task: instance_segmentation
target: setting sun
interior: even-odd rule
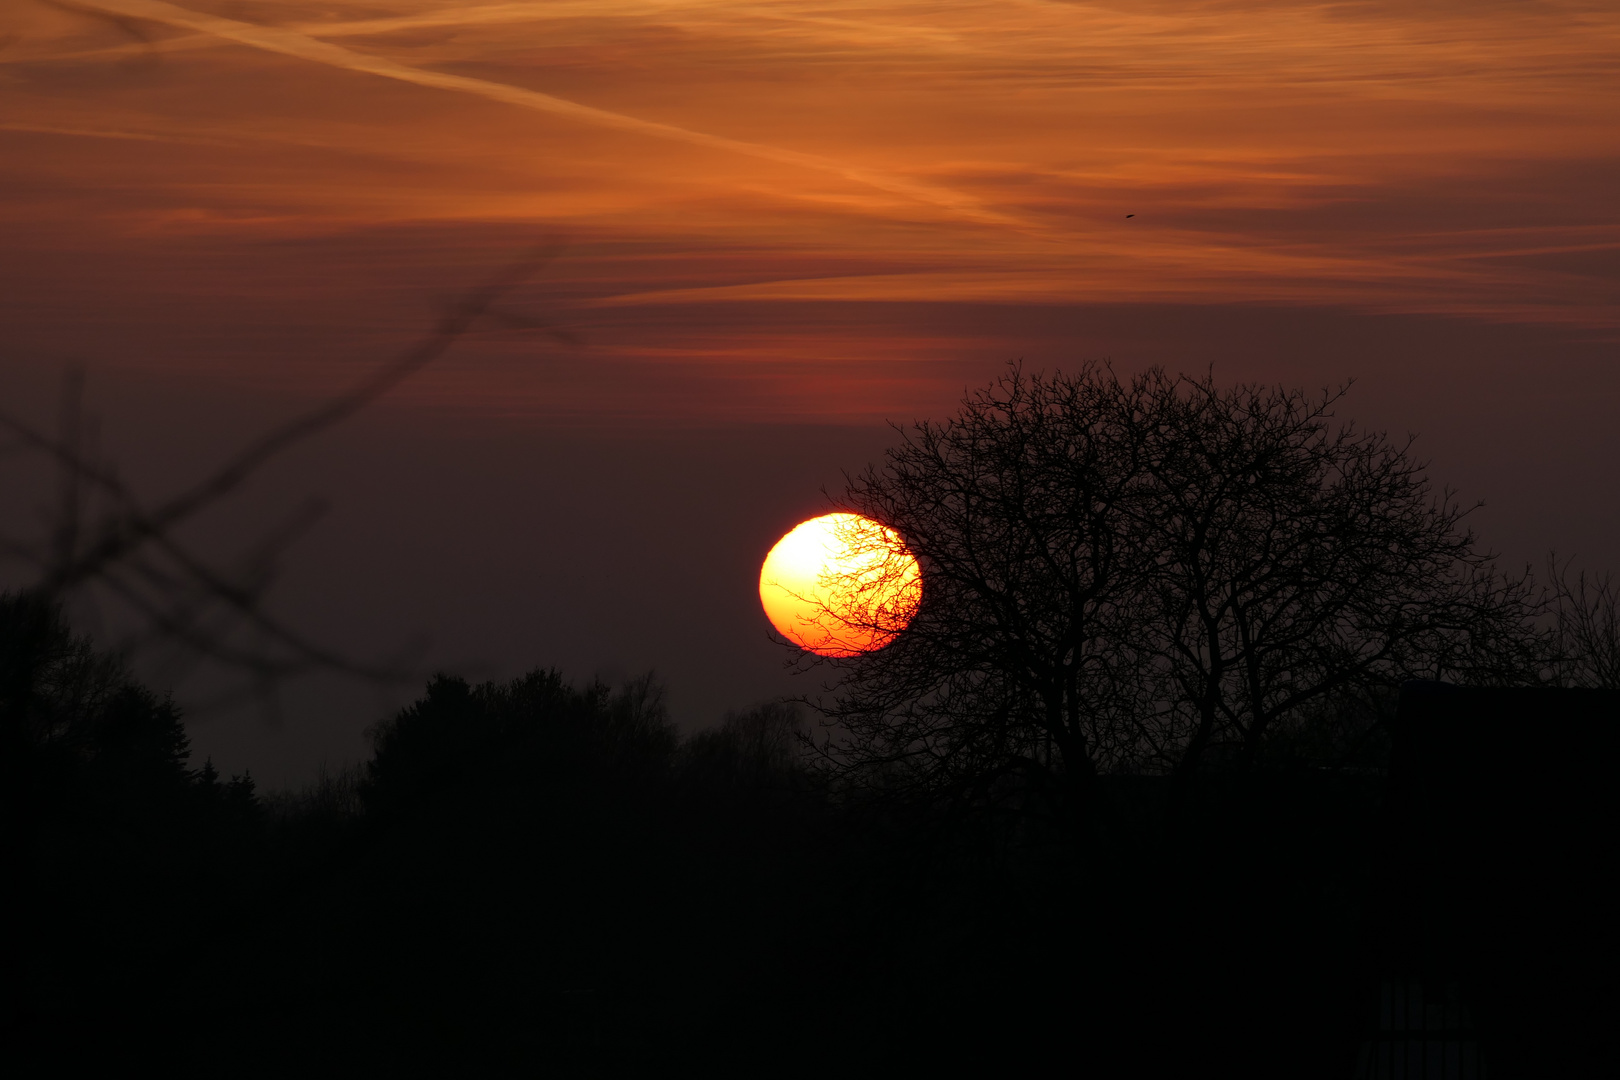
[[[909,622],[921,597],[921,569],[895,530],[853,513],[834,513],[808,520],[795,527],[774,546],[763,564],[760,580],[760,599],[769,620],[780,633],[806,650],[829,657],[850,657],[885,647]]]

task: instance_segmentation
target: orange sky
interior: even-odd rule
[[[509,333],[471,343],[478,378],[427,377],[410,393],[478,407],[847,418],[932,403],[996,351],[929,328],[928,305],[1032,309],[1091,304],[1260,304],[1532,324],[1611,341],[1620,323],[1620,10],[1611,3],[857,3],[592,0],[467,4],[380,0],[8,1],[0,11],[0,224],[11,236],[3,314],[13,346],[317,388],[402,341],[447,297],[534,241],[560,237],[567,249],[516,303],[564,322],[585,342],[576,354]]]
[[[875,421],[941,415],[1015,355],[1045,367],[1096,358],[1314,387],[1360,376],[1348,413],[1373,427],[1418,431],[1437,480],[1490,501],[1476,523],[1516,561],[1557,549],[1599,570],[1620,565],[1620,505],[1608,498],[1620,427],[1620,6],[1516,2],[1225,3],[551,2],[462,5],[404,0],[0,0],[0,408],[49,423],[62,369],[84,364],[106,448],[139,491],[167,494],[229,448],[399,352],[459,293],[542,241],[563,249],[506,307],[565,326],[579,344],[484,327],[377,410],[282,463],[198,535],[209,552],[247,549],[312,492],[336,507],[332,521],[296,550],[275,602],[290,623],[362,658],[427,640],[425,668],[508,675],[553,662],[569,674],[667,672],[682,722],[711,723],[724,709],[793,692],[759,612],[757,569],[770,545],[893,438]],[[392,706],[318,681],[296,691],[287,726],[194,724],[196,752],[273,781],[364,754],[362,727]],[[0,516],[26,523],[38,511],[15,454],[0,460]]]

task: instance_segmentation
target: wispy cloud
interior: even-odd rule
[[[124,250],[106,263],[145,258],[153,237],[175,237],[249,264],[266,245],[402,238],[389,255],[323,255],[352,269],[285,288],[324,297],[394,272],[429,280],[493,260],[499,243],[534,234],[575,236],[565,296],[602,342],[633,323],[635,363],[743,365],[824,362],[843,379],[870,358],[873,381],[954,352],[918,311],[1092,304],[1250,303],[1536,323],[1604,336],[1620,325],[1620,65],[1620,9],[1608,2],[1197,0],[562,0],[462,3],[445,0],[19,0],[0,6],[0,213],[10,230],[35,230],[40,251]],[[163,295],[213,294],[214,270],[174,272]],[[803,308],[854,320],[837,337]],[[877,312],[905,307],[908,330],[888,330]],[[792,331],[742,328],[767,313]]]
[[[149,20],[202,33],[231,42],[316,63],[426,87],[475,95],[494,101],[594,125],[833,174],[986,224],[1017,225],[1016,219],[980,207],[973,198],[938,186],[923,184],[821,156],[644,119],[582,104],[544,93],[494,81],[419,68],[350,49],[290,29],[253,24],[188,10],[157,0],[75,0],[85,8],[124,17]]]

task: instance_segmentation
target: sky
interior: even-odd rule
[[[310,490],[335,508],[288,565],[280,600],[289,616],[356,648],[421,637],[426,658],[500,674],[554,662],[575,675],[659,667],[687,726],[788,688],[751,595],[759,558],[790,525],[828,505],[821,488],[882,453],[889,422],[939,415],[1015,357],[1040,368],[1100,359],[1314,387],[1358,379],[1346,409],[1371,425],[1416,432],[1438,478],[1487,503],[1480,528],[1508,556],[1530,560],[1553,546],[1601,566],[1620,562],[1610,465],[1620,454],[1611,417],[1620,389],[1620,9],[1601,3],[756,3],[607,0],[495,3],[5,0],[0,10],[0,392],[15,412],[45,417],[63,370],[83,366],[110,450],[155,498],[254,431],[334,393],[408,346],[464,291],[535,251],[545,262],[501,307],[564,336],[487,323],[351,428],[294,456],[205,532],[224,553]],[[326,689],[295,693],[283,721],[197,720],[193,736],[206,750],[280,778],[362,753],[361,727],[391,705]]]

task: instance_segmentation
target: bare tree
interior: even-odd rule
[[[1148,597],[1141,655],[1149,657],[1159,710],[1142,729],[1152,765],[1187,774],[1218,750],[1250,762],[1277,722],[1324,698],[1354,687],[1393,686],[1413,676],[1497,682],[1534,681],[1540,657],[1531,628],[1539,603],[1529,576],[1505,578],[1463,520],[1468,511],[1449,490],[1434,491],[1410,446],[1333,420],[1347,386],[1311,398],[1302,391],[1256,386],[1219,389],[1210,377],[1198,380],[1151,371],[1135,381],[1129,394],[1147,477],[1131,531]]]
[[[1072,376],[1011,372],[968,399],[949,422],[913,424],[883,464],[849,479],[842,505],[894,528],[923,566],[923,595],[909,628],[885,648],[848,658],[806,659],[833,676],[818,703],[836,734],[820,746],[829,764],[882,785],[1043,806],[1071,820],[1086,811],[1099,773],[1130,769],[1189,776],[1218,752],[1250,761],[1277,725],[1320,708],[1323,701],[1418,677],[1503,681],[1535,678],[1537,601],[1528,577],[1504,578],[1464,524],[1466,511],[1448,491],[1435,492],[1407,445],[1333,421],[1344,388],[1313,398],[1297,391],[1251,386],[1232,388],[1156,370],[1124,383],[1105,366],[1088,365]]]
[[[1548,576],[1554,622],[1555,679],[1560,685],[1600,689],[1620,689],[1620,585],[1610,575],[1596,576],[1582,570],[1571,577],[1569,563],[1561,564],[1554,554],[1548,561]]]
[[[907,629],[882,650],[839,661],[831,702],[818,702],[844,734],[822,749],[828,760],[902,792],[940,791],[971,800],[999,800],[1013,792],[1031,793],[1041,805],[1084,806],[1097,773],[1118,764],[1132,751],[1127,720],[1145,709],[1129,627],[1142,617],[1139,561],[1129,548],[1137,501],[1148,478],[1120,385],[1104,378],[1048,379],[1015,370],[990,389],[966,400],[958,416],[946,424],[919,423],[906,432],[884,467],[851,479],[845,498],[848,508],[892,527],[923,566],[923,593]]]
[[[9,449],[38,454],[57,468],[58,499],[43,540],[0,534],[0,556],[30,566],[34,580],[26,591],[50,606],[93,588],[131,612],[140,628],[121,651],[132,652],[161,641],[171,644],[193,660],[206,659],[249,676],[252,692],[265,692],[282,678],[321,668],[376,681],[414,680],[417,675],[389,662],[364,662],[316,641],[271,615],[263,602],[281,554],[325,509],[313,500],[263,537],[246,560],[231,570],[201,556],[178,538],[180,527],[237,494],[272,460],[353,417],[446,353],[482,320],[524,330],[541,330],[570,343],[574,337],[548,324],[497,309],[496,303],[553,257],[555,249],[547,246],[504,270],[454,303],[419,342],[341,394],[253,439],[196,483],[150,506],[125,483],[114,464],[97,453],[93,428],[82,415],[82,376],[73,372],[65,381],[60,421],[55,434],[0,411],[0,431],[10,436]]]
[[[754,791],[791,787],[799,775],[802,716],[799,709],[791,703],[769,702],[744,711],[727,713],[718,729],[696,733],[681,748],[683,772],[690,782],[713,789]]]

